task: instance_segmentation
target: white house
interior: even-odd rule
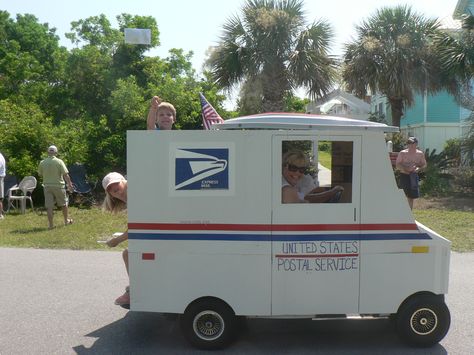
[[[335,115],[344,117],[364,120],[368,120],[370,113],[370,104],[339,88],[335,90],[322,99],[315,102],[310,102],[306,108],[306,113],[317,114]]]

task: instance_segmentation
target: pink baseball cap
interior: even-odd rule
[[[102,181],[102,185],[105,191],[106,191],[109,185],[115,183],[125,180],[124,176],[119,173],[115,172],[111,172],[104,177]]]

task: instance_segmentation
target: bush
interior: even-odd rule
[[[453,177],[453,183],[455,189],[463,192],[474,192],[474,167],[462,166],[464,167],[459,167],[451,169],[451,173]]]
[[[392,134],[390,139],[392,142],[392,148],[393,152],[399,152],[404,149],[405,149],[406,142],[406,138],[399,132]]]
[[[421,183],[420,186],[420,192],[425,195],[439,196],[447,194],[453,190],[450,181],[453,178],[449,170],[452,163],[452,159],[448,158],[444,152],[437,154],[435,149],[430,152],[427,148],[425,152],[425,157],[428,165],[424,172],[420,174]]]
[[[447,158],[451,160],[451,164],[454,166],[458,166],[460,164],[461,160],[461,139],[460,139],[453,138],[446,141],[443,152]]]

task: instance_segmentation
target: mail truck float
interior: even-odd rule
[[[389,317],[394,319],[398,333],[403,340],[415,346],[433,346],[445,336],[450,326],[450,313],[444,301],[448,288],[450,242],[414,219],[402,190],[397,187],[386,147],[384,133],[396,132],[398,128],[378,123],[325,116],[282,113],[272,113],[230,119],[208,131],[128,131],[128,213],[131,311],[173,313],[180,314],[180,324],[185,338],[197,348],[214,349],[228,345],[238,329],[237,322],[242,317],[295,318],[354,317]],[[311,156],[311,170],[308,175],[315,185],[331,187],[337,185],[344,189],[336,203],[282,203],[282,154],[298,148]]]

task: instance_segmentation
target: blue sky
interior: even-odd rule
[[[166,57],[170,48],[179,48],[194,52],[193,65],[196,70],[200,72],[209,47],[215,45],[219,39],[223,24],[229,17],[240,14],[240,10],[245,0],[166,0],[81,0],[77,1],[63,0],[0,0],[0,9],[8,11],[11,17],[15,17],[17,13],[23,14],[28,13],[35,15],[41,23],[46,23],[57,29],[56,33],[60,36],[62,45],[72,49],[71,42],[64,37],[64,33],[70,32],[70,22],[104,13],[115,27],[115,17],[122,13],[128,13],[133,15],[152,16],[156,19],[160,33],[161,46],[154,50],[149,54]],[[305,0],[306,16],[308,23],[322,18],[328,21],[333,27],[335,38],[332,49],[332,54],[342,54],[343,43],[347,42],[354,34],[354,26],[372,14],[380,7],[408,4],[416,11],[430,18],[441,18],[452,15],[458,0],[318,0]]]

